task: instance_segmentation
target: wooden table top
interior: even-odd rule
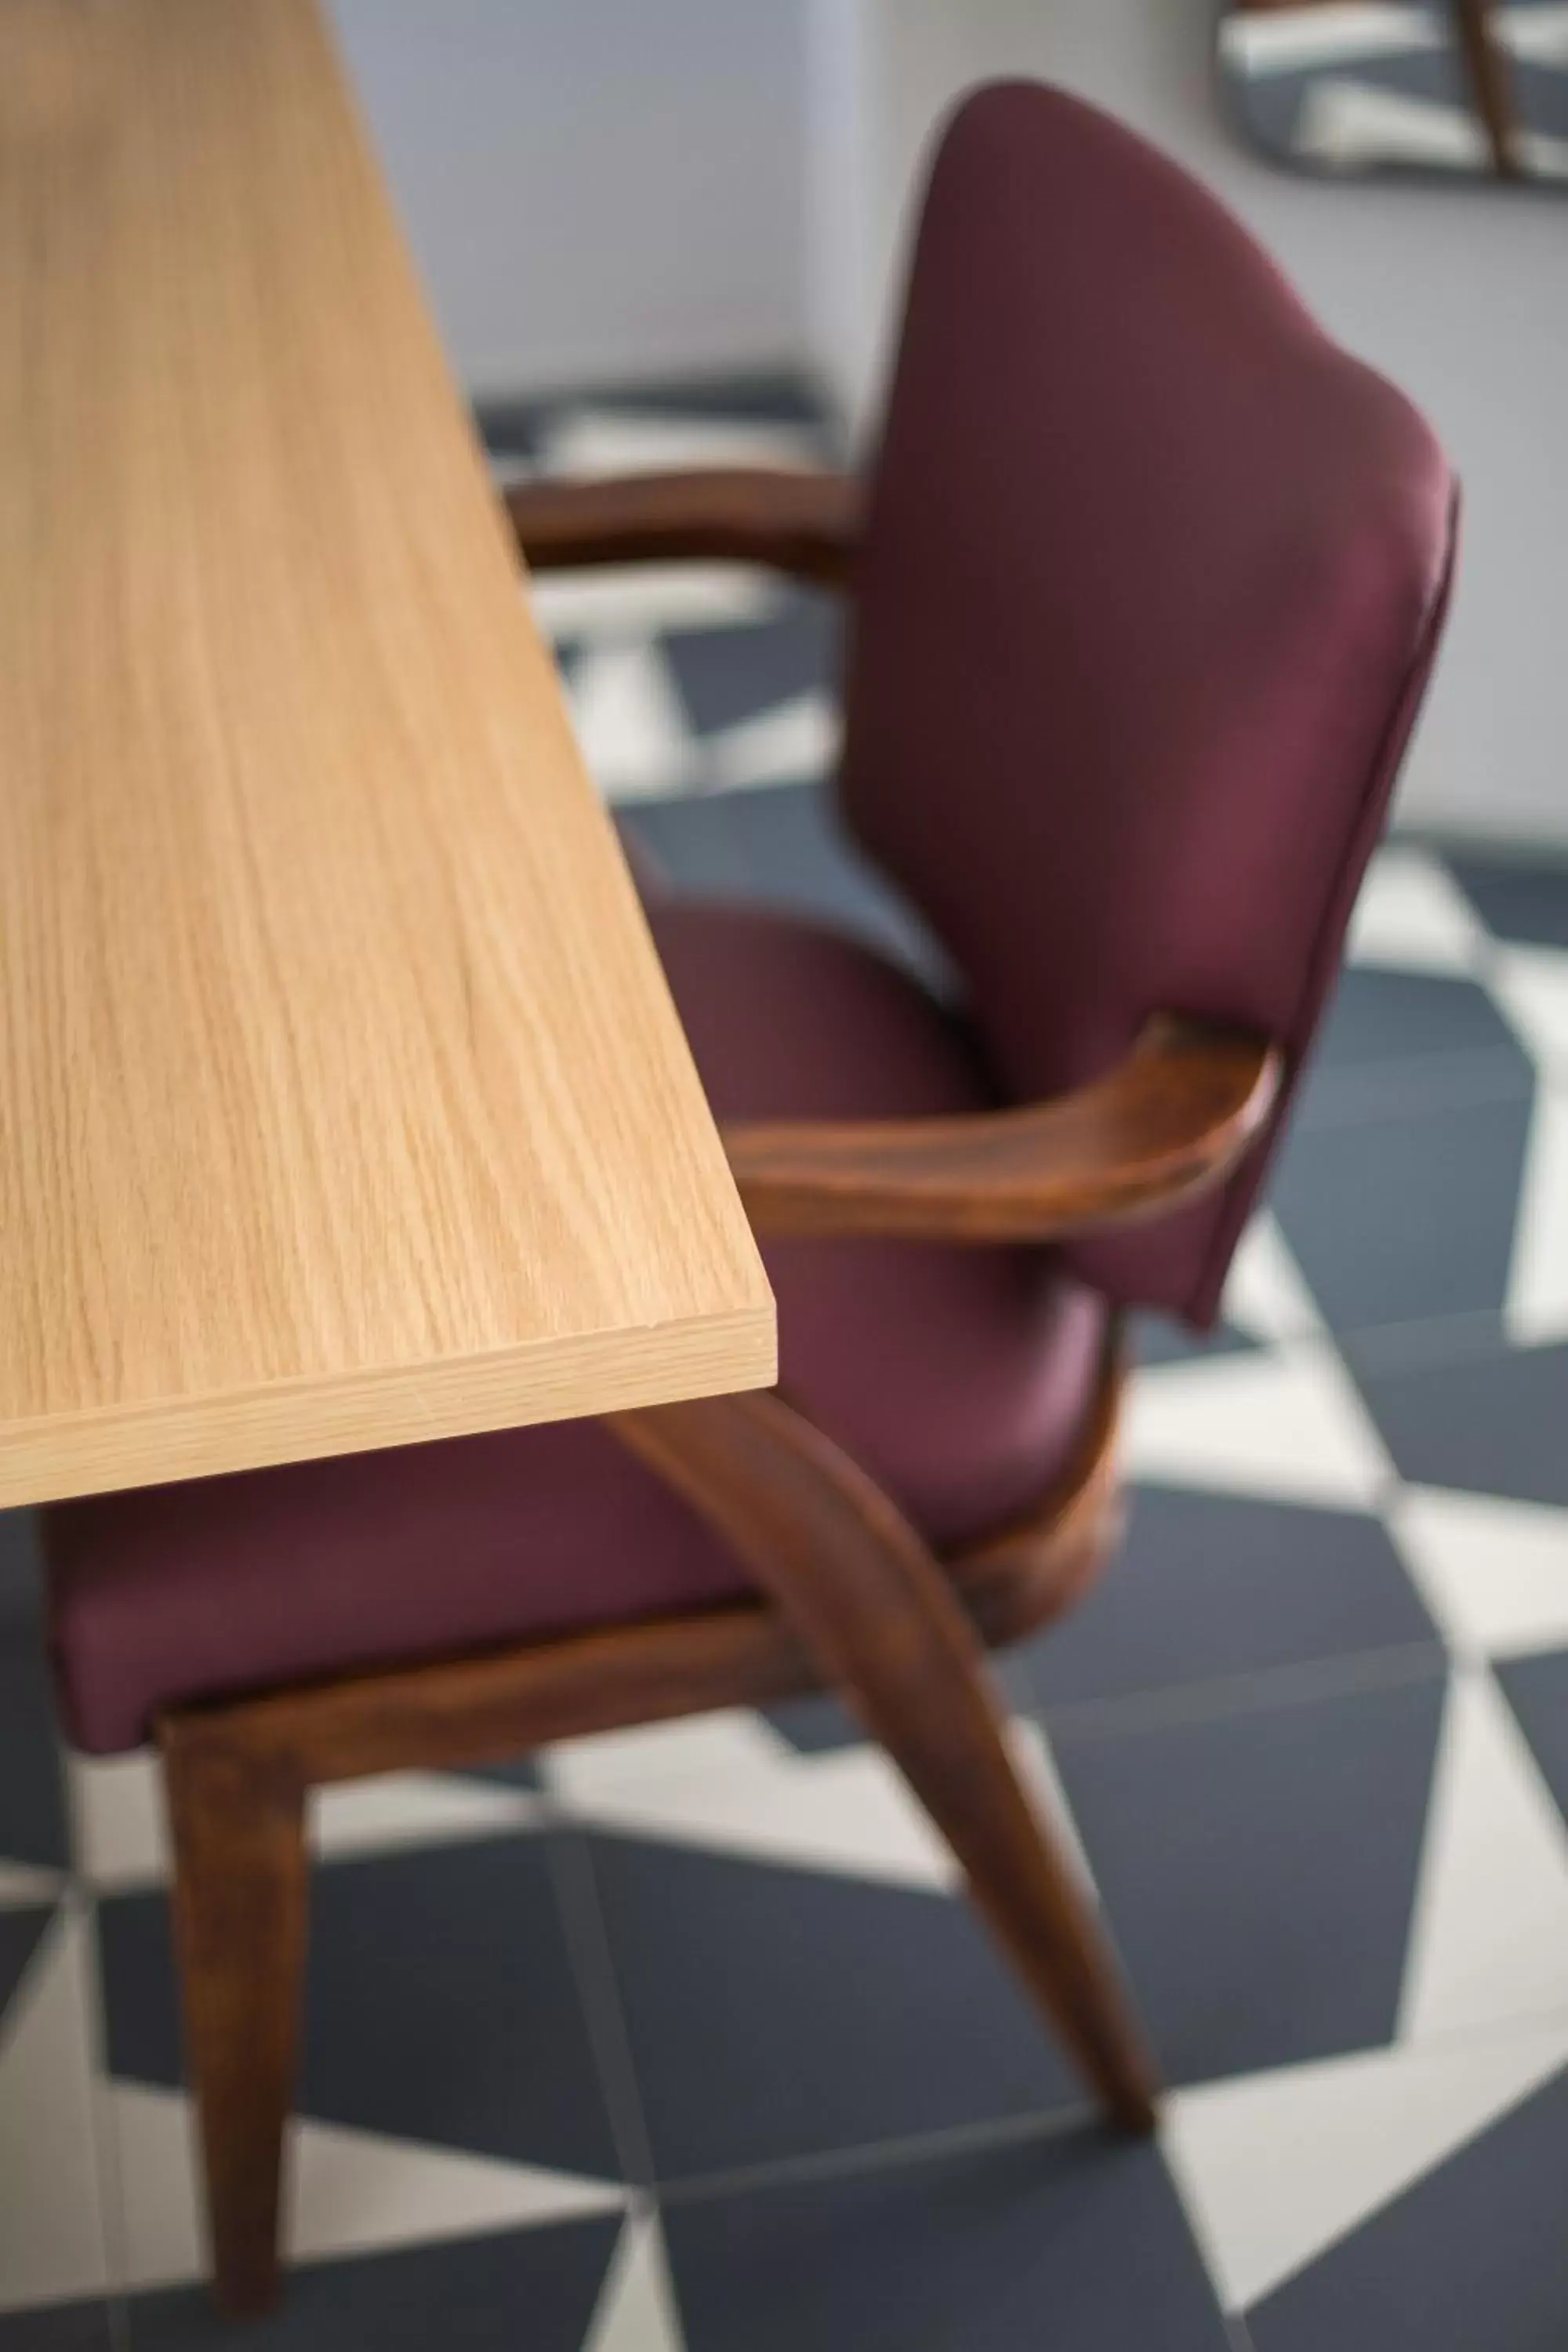
[[[486,472],[313,0],[3,0],[0,39],[0,1505],[760,1385],[773,1376],[773,1301],[610,826],[583,772],[549,656],[531,625]]]

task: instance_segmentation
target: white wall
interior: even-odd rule
[[[798,362],[807,346],[805,262],[805,0],[331,0],[331,13],[458,373],[479,394]]]
[[[1402,383],[1430,415],[1464,478],[1468,520],[1459,592],[1440,672],[1408,767],[1400,813],[1406,823],[1568,843],[1568,199],[1522,192],[1334,185],[1295,178],[1254,159],[1232,136],[1216,109],[1212,76],[1213,0],[822,0],[853,18],[868,58],[866,152],[876,159],[866,244],[868,297],[858,322],[841,299],[824,357],[848,396],[863,401],[881,344],[897,233],[931,125],[960,89],[991,74],[1024,71],[1057,80],[1109,107],[1207,178],[1273,251],[1332,332]]]

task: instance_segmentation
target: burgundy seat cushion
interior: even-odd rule
[[[83,1748],[110,1752],[138,1744],[160,1704],[699,1605],[746,1590],[746,1574],[693,1516],[593,1423],[567,1423],[472,1437],[66,1503],[45,1514],[56,1657],[68,1730]],[[767,1252],[780,1311],[783,1385],[882,1482],[939,1545],[976,1535],[1030,1505],[1060,1466],[1080,1427],[1103,1325],[1101,1304],[1062,1276],[1050,1253],[887,1244],[788,1244]],[[820,928],[761,912],[655,904],[653,923],[704,1080],[720,1116],[868,1116],[968,1111],[992,1100],[978,1058],[957,1024],[877,956]]]

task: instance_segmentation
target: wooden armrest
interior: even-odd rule
[[[1267,1041],[1163,1015],[1149,1024],[1127,1059],[1103,1078],[1058,1100],[1027,1108],[953,1118],[853,1124],[800,1123],[731,1127],[724,1137],[731,1165],[754,1227],[761,1234],[888,1237],[951,1242],[1040,1241],[1134,1222],[1165,1211],[1217,1183],[1258,1135],[1277,1098],[1285,1068],[1282,1051]]]
[[[862,491],[854,478],[824,472],[735,468],[643,475],[605,479],[522,482],[505,490],[504,502],[522,553],[531,569],[711,559],[758,563],[819,584],[842,588],[847,581],[859,535]]]

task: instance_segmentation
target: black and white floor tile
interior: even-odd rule
[[[1287,3],[1261,11],[1227,5],[1220,29],[1220,67],[1243,124],[1266,152],[1321,173],[1386,168],[1486,175],[1492,170],[1490,150],[1472,101],[1450,0],[1318,0],[1294,7]],[[1495,0],[1488,14],[1512,96],[1521,160],[1527,175],[1548,184],[1568,182],[1568,6],[1561,0]]]
[[[232,2337],[271,2352],[447,2345],[457,2352],[1554,2352],[1568,2337],[1568,871],[1404,841],[1382,853],[1358,913],[1351,967],[1272,1199],[1241,1250],[1213,1346],[1149,1325],[1127,1440],[1136,1499],[1125,1555],[1071,1623],[1004,1662],[1019,1757],[1099,1895],[1171,2086],[1156,2146],[1109,2139],[970,1917],[946,1855],[884,1761],[826,1699],[578,1742],[491,1774],[400,1776],[331,1793],[317,1807],[315,1929],[288,2224],[292,2286],[279,2315]],[[207,2302],[169,1961],[164,1839],[149,1762],[62,1759],[51,1728],[28,1525],[12,1517],[0,1542],[0,2352],[164,2352],[230,2340]],[[576,692],[591,762],[678,882],[821,908],[941,976],[931,941],[837,839],[817,779],[833,737],[831,625],[739,574],[710,571],[695,584],[616,579],[535,592]],[[742,409],[705,415],[663,396],[491,419],[510,464],[615,466],[754,452],[797,459],[822,444],[808,404],[765,386]]]

